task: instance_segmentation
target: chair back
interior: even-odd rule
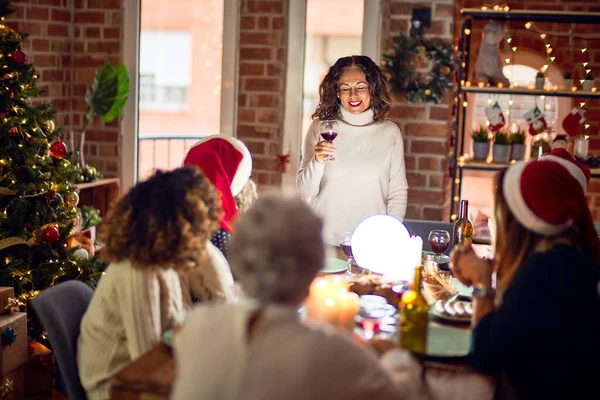
[[[76,280],[71,280],[59,284],[43,291],[33,301],[33,307],[40,319],[47,333],[70,399],[77,400],[86,400],[86,394],[81,384],[77,364],[77,347],[81,321],[93,295],[93,289],[84,283]]]
[[[451,245],[453,240],[453,224],[449,222],[434,221],[418,220],[408,220],[406,219],[402,221],[412,236],[413,235],[420,236],[423,240],[423,251],[431,251],[428,241],[428,237],[431,230],[447,230],[450,234],[451,240]],[[448,255],[452,249],[452,245],[443,253]]]

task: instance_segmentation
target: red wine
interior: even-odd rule
[[[431,250],[436,254],[442,254],[448,249],[449,245],[449,241],[439,241],[438,238],[435,238],[431,240],[430,239],[429,243]]]
[[[342,251],[346,257],[353,257],[352,252],[351,245],[345,243],[342,243],[341,242],[340,247]]]
[[[333,142],[333,141],[337,136],[338,135],[337,132],[327,131],[329,132],[322,132],[321,135],[324,140],[328,142]]]

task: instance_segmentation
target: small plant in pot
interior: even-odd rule
[[[520,161],[524,159],[525,151],[525,144],[526,132],[517,128],[516,132],[514,132],[510,135],[511,153],[511,159],[513,160]]]
[[[510,139],[509,135],[502,131],[498,131],[494,134],[493,157],[493,162],[498,163],[508,163],[510,158],[510,152],[511,148],[510,143]]]
[[[535,89],[538,90],[543,90],[545,82],[545,74],[541,71],[536,74],[535,83]]]
[[[475,131],[474,129],[471,135],[473,142],[473,160],[483,160],[487,159],[489,152],[490,148],[489,133],[488,129],[484,126],[479,126]]]
[[[572,72],[566,71],[563,75],[565,90],[571,90],[572,85],[573,81],[573,77],[571,73]]]
[[[591,91],[593,86],[594,78],[592,74],[591,73],[587,73],[582,84],[583,90],[586,91]]]

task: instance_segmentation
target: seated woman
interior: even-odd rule
[[[207,243],[218,226],[222,213],[219,198],[213,186],[196,168],[186,167],[170,172],[158,172],[148,180],[137,184],[112,208],[103,224],[99,239],[106,245],[102,251],[103,258],[111,262],[102,277],[82,321],[78,347],[78,365],[82,383],[90,399],[110,399],[110,379],[124,366],[152,348],[161,338],[163,332],[182,322],[185,312],[177,269],[194,269],[204,265]],[[204,271],[208,281],[218,274],[209,268]]]
[[[495,245],[493,262],[477,258],[470,247],[458,247],[452,254],[451,261],[454,274],[463,283],[474,287],[473,333],[471,363],[481,371],[492,374],[502,374],[508,378],[516,395],[524,399],[577,398],[600,398],[597,382],[598,368],[590,368],[586,362],[597,363],[600,357],[600,297],[598,292],[600,275],[600,244],[584,193],[590,176],[588,168],[578,163],[563,149],[558,149],[536,161],[518,163],[497,175],[494,205],[495,228],[491,227]],[[497,286],[495,294],[492,284],[493,271],[496,275]]]
[[[192,311],[182,328],[175,336],[175,356],[177,364],[177,375],[172,395],[175,399],[267,400],[324,399],[403,399],[401,392],[388,375],[381,369],[375,356],[354,344],[351,339],[339,334],[337,330],[305,326],[298,320],[298,308],[308,294],[310,284],[324,264],[325,248],[322,238],[322,222],[302,199],[266,196],[259,198],[251,209],[241,217],[231,244],[231,265],[244,290],[251,298],[236,304],[222,304],[200,305]],[[417,377],[415,385],[421,384]]]
[[[214,135],[205,137],[193,146],[184,159],[184,165],[193,165],[199,167],[216,188],[220,195],[224,213],[220,222],[220,228],[213,236],[211,241],[222,253],[227,260],[229,256],[229,244],[230,236],[233,231],[233,222],[239,216],[235,197],[245,189],[252,170],[252,159],[248,148],[240,141],[230,136],[224,135]]]

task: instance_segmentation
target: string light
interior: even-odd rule
[[[528,30],[531,28],[532,24],[531,22],[527,22],[525,25],[525,28]]]

